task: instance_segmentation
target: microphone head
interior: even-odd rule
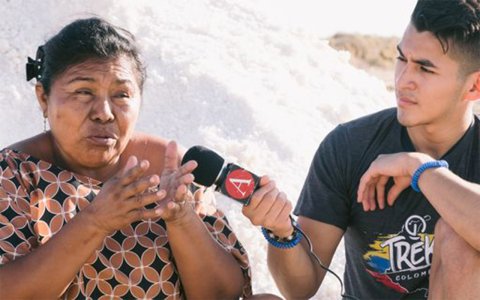
[[[195,183],[208,187],[215,183],[215,181],[220,173],[222,169],[225,160],[219,155],[214,151],[202,146],[193,146],[186,152],[182,160],[182,165],[188,161],[195,160],[198,164],[197,168],[192,172],[195,178],[194,181]]]

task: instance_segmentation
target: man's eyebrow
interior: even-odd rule
[[[419,59],[417,60],[411,60],[415,63],[425,67],[433,68],[437,68],[437,66],[429,60],[427,59]],[[398,51],[400,56],[403,57],[404,57],[404,55],[399,45],[397,45],[397,51]]]
[[[401,56],[403,57],[404,55],[400,47],[400,45],[397,45],[396,48],[400,55]]]

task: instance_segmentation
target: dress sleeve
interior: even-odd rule
[[[36,243],[36,238],[30,226],[30,208],[28,194],[20,182],[13,158],[6,157],[0,152],[0,266],[28,253],[29,253]]]

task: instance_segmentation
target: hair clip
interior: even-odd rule
[[[29,57],[28,56],[28,60],[26,64],[26,80],[29,81],[34,78],[38,79],[37,80],[37,81],[41,79],[43,69],[44,57],[44,51],[43,46],[39,46],[36,53],[36,58],[35,60]]]

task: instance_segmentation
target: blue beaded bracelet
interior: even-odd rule
[[[447,161],[443,160],[438,160],[434,161],[430,161],[422,164],[414,173],[412,177],[411,184],[412,189],[417,192],[420,192],[420,189],[418,185],[418,182],[421,175],[424,171],[431,168],[435,168],[444,167],[449,168]]]
[[[263,227],[261,228],[263,235],[268,242],[272,245],[277,248],[286,249],[292,248],[298,244],[299,243],[301,239],[301,235],[298,230],[297,227],[298,226],[294,220],[292,220],[292,224],[294,229],[293,233],[290,236],[283,238],[276,236],[269,230]]]

